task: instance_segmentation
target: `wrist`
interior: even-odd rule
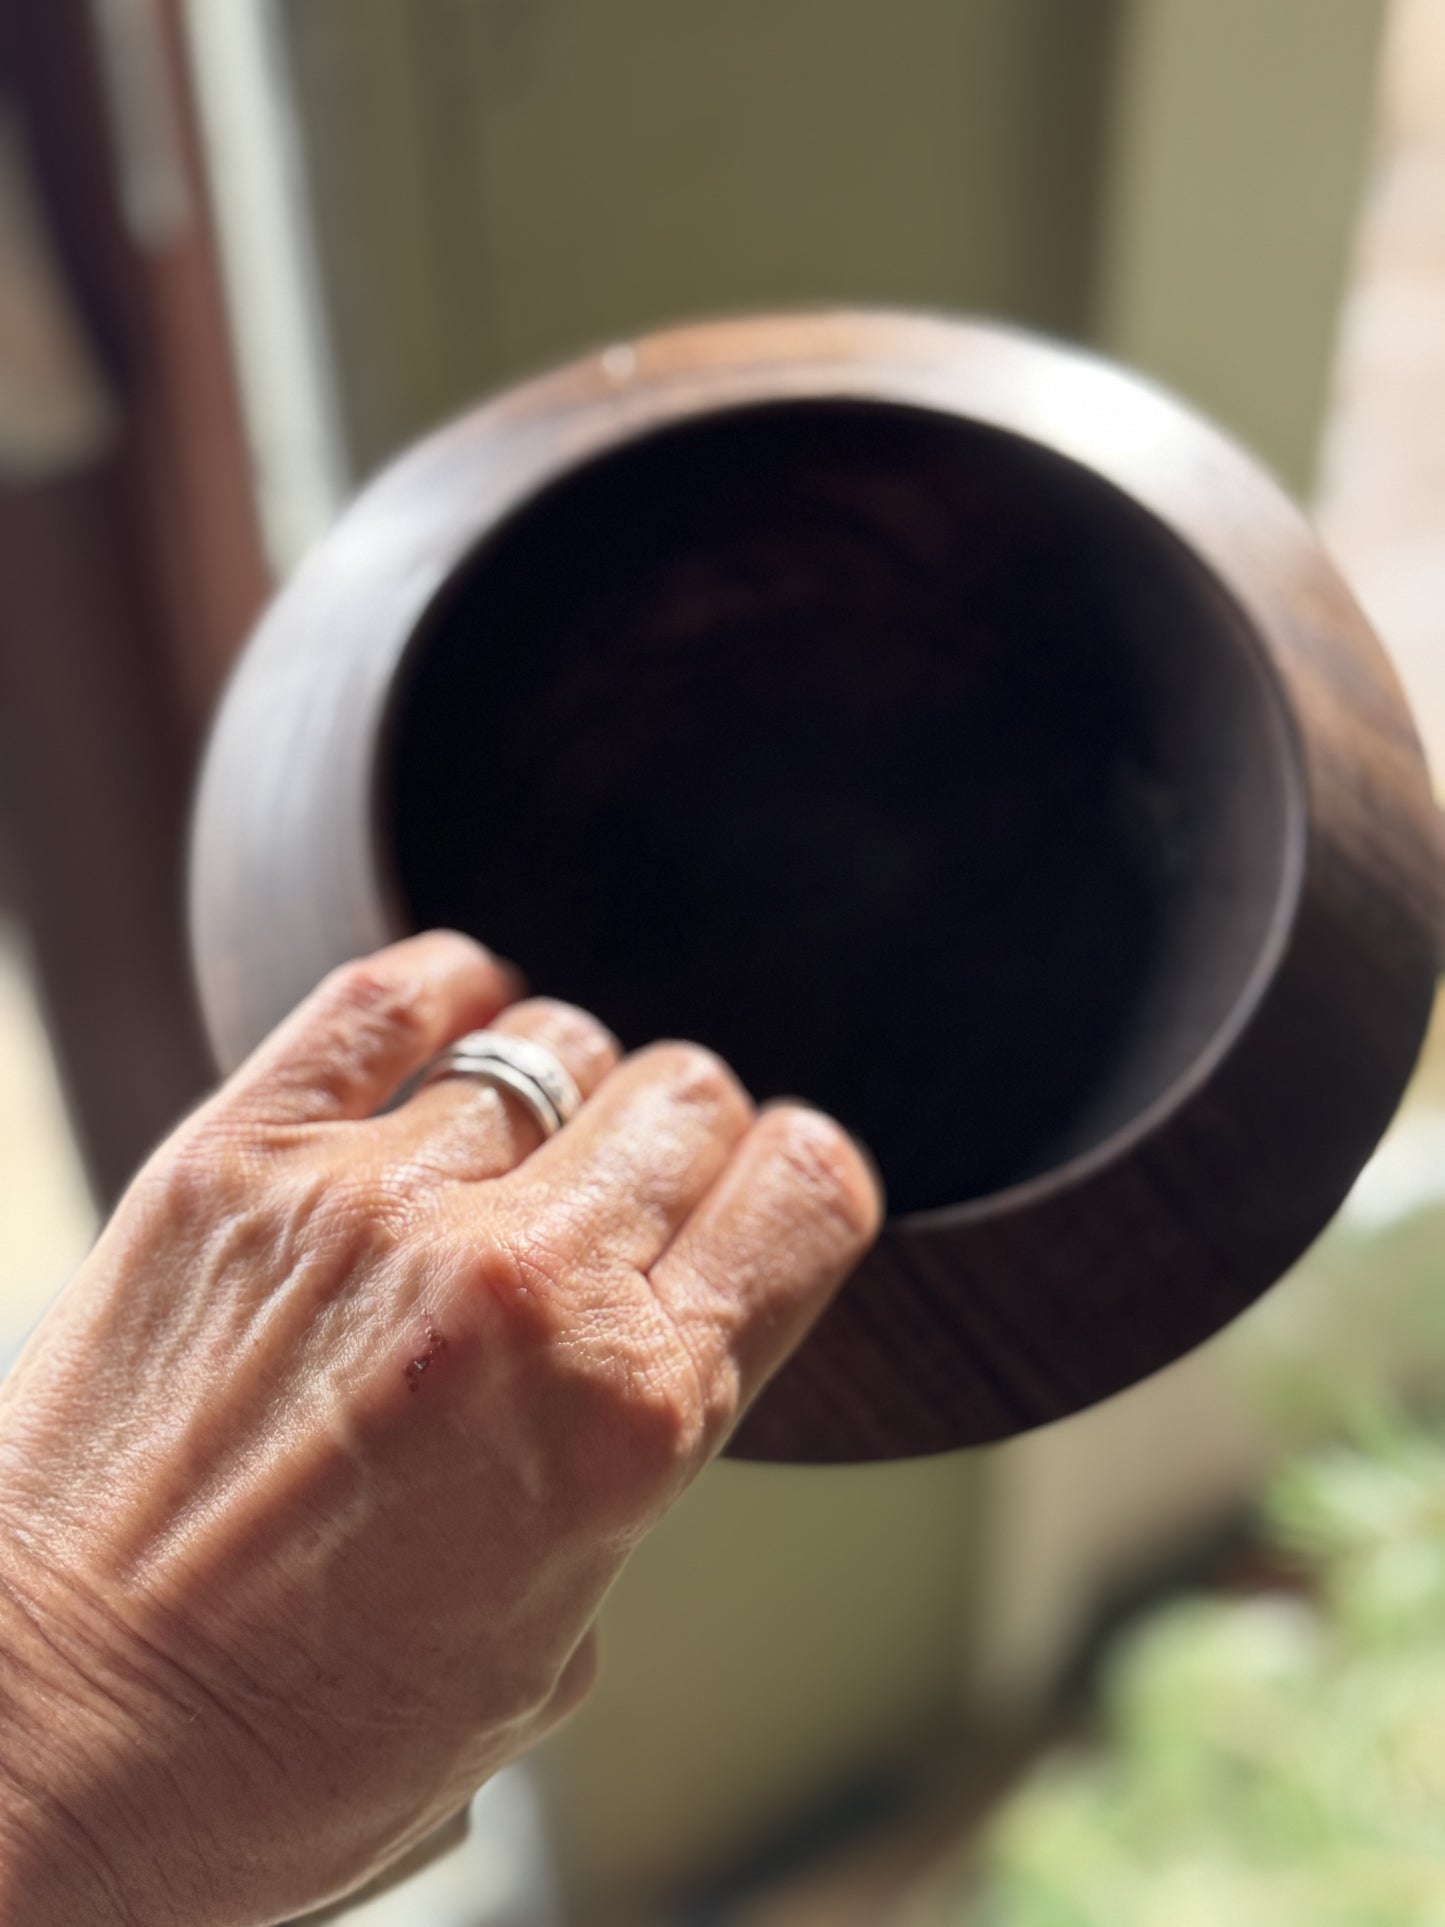
[[[157,1741],[161,1725],[142,1676],[101,1645],[96,1628],[54,1596],[56,1590],[19,1581],[14,1558],[0,1558],[0,1920],[24,1921],[27,1927],[169,1927],[200,1917],[189,1887],[197,1861],[187,1816],[167,1789]]]
[[[122,1927],[141,1927],[134,1887],[116,1853],[114,1816],[106,1813],[108,1802],[84,1793],[74,1800],[69,1789],[52,1784],[50,1760],[32,1751],[29,1766],[18,1765],[13,1757],[0,1757],[0,1919],[26,1923],[26,1927],[101,1927],[102,1921]]]

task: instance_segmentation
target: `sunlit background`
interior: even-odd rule
[[[105,1200],[209,1074],[185,983],[178,880],[185,801],[206,714],[252,615],[365,475],[425,427],[497,384],[572,351],[687,315],[837,298],[985,311],[1089,342],[1168,381],[1258,449],[1306,500],[1399,666],[1437,770],[1445,770],[1445,0],[735,0],[717,7],[630,0],[49,0],[0,24],[0,1349],[12,1351],[86,1249]],[[1220,1342],[1104,1408],[998,1451],[848,1472],[716,1468],[635,1560],[606,1610],[604,1683],[574,1726],[479,1800],[467,1845],[353,1916],[376,1927],[852,1927],[1357,1927],[1445,1921],[1445,1457],[1433,1431],[1445,1361],[1445,1045],[1334,1227],[1296,1274]]]

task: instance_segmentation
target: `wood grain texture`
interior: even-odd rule
[[[158,52],[181,144],[177,157],[193,215],[163,249],[142,244],[125,221],[114,133],[102,83],[96,11],[81,0],[58,0],[44,7],[0,6],[0,74],[77,327],[105,374],[115,409],[115,440],[81,465],[42,480],[9,473],[0,483],[0,763],[18,892],[72,1118],[98,1202],[112,1204],[157,1139],[197,1100],[209,1077],[208,1047],[191,993],[182,902],[187,808],[210,702],[267,592],[220,292],[172,5],[157,6]]]
[[[515,955],[542,989],[593,1004],[629,1043],[681,1031],[720,1047],[758,1093],[805,1090],[874,1144],[895,1206],[882,1242],[737,1434],[735,1452],[806,1461],[885,1457],[976,1444],[1066,1415],[1161,1367],[1232,1319],[1296,1258],[1332,1215],[1400,1099],[1434,994],[1441,891],[1433,802],[1411,723],[1388,665],[1299,512],[1249,457],[1166,396],[1087,357],[1005,331],[927,317],[846,311],[697,326],[614,347],[506,395],[421,445],[367,490],[270,612],[231,691],[211,748],[192,850],[193,941],[208,1020],[222,1063],[232,1063],[331,965],[421,923],[454,922]]]

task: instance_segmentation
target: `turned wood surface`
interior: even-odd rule
[[[517,957],[540,990],[589,1003],[632,1045],[659,1034],[695,1034],[727,1055],[758,1095],[800,1091],[833,1108],[879,1155],[893,1208],[883,1239],[737,1433],[736,1454],[823,1462],[930,1452],[1002,1438],[1085,1407],[1166,1364],[1231,1320],[1298,1257],[1333,1214],[1398,1104],[1434,995],[1441,893],[1434,810],[1421,754],[1393,673],[1305,520],[1249,456],[1168,397],[1096,360],[1004,330],[913,315],[840,312],[702,325],[616,346],[501,397],[413,450],[366,491],[270,610],[229,693],[208,758],[192,850],[193,949],[217,1057],[230,1065],[332,965],[424,923],[454,922]]]

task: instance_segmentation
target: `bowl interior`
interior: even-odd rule
[[[537,988],[593,1007],[630,1046],[665,1034],[700,1037],[728,1058],[756,1094],[802,1093],[832,1110],[872,1145],[896,1215],[978,1198],[1090,1152],[1169,1094],[1231,1018],[1266,947],[1286,878],[1294,816],[1294,768],[1276,693],[1240,614],[1184,547],[1113,488],[1032,443],[907,407],[805,402],[714,415],[659,432],[583,465],[518,511],[470,556],[416,634],[394,696],[378,803],[398,889],[413,921],[469,929],[524,966]]]

